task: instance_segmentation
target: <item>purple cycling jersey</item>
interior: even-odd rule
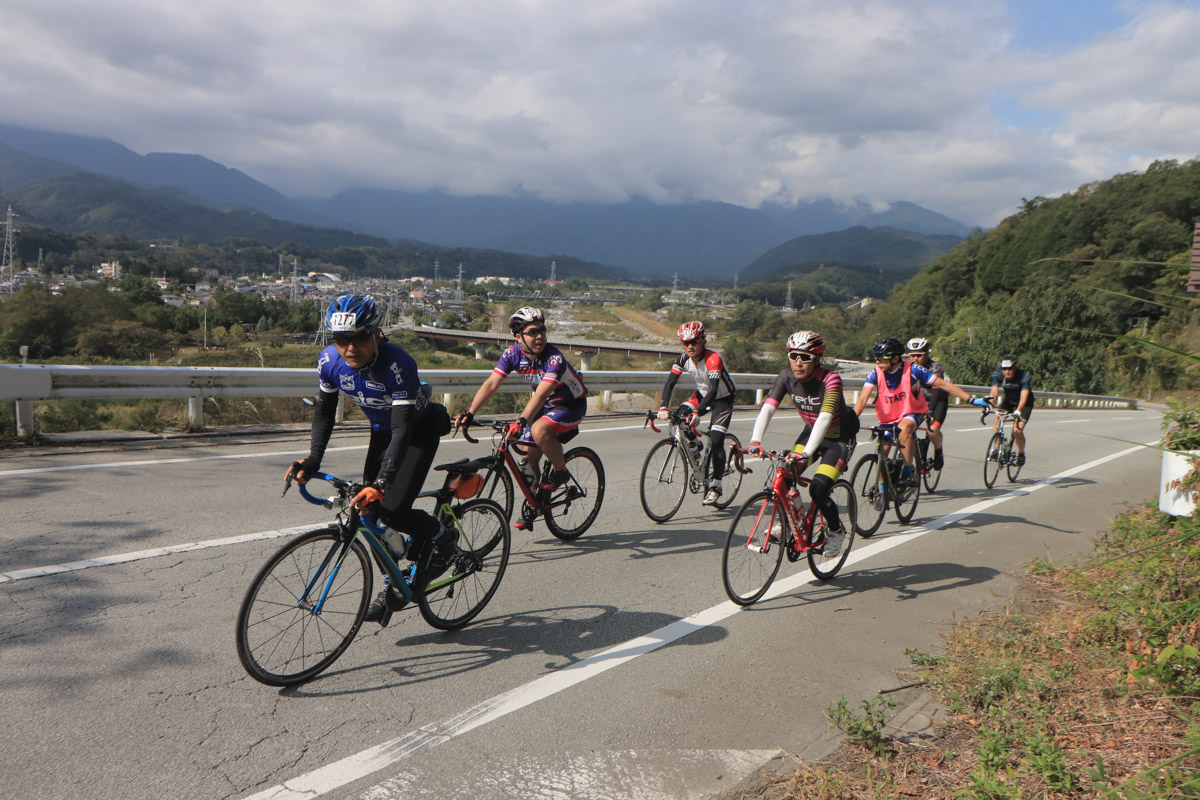
[[[495,372],[505,377],[516,370],[532,390],[536,390],[540,383],[547,381],[554,383],[555,387],[543,407],[550,408],[587,397],[587,389],[580,376],[557,347],[547,344],[541,355],[534,357],[525,353],[518,343],[504,351],[494,368]]]

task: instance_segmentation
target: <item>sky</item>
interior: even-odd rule
[[[7,0],[0,26],[0,123],[111,139],[137,152],[196,153],[242,171],[291,197],[325,197],[357,187],[611,203],[642,197],[658,203],[721,201],[748,207],[824,199],[877,204],[909,200],[970,225],[992,226],[1018,209],[1023,198],[1055,196],[1162,159],[1190,160],[1200,153],[1200,0],[423,0],[213,0],[173,3],[156,0]]]

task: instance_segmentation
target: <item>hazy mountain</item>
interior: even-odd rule
[[[897,228],[856,226],[841,231],[797,237],[771,249],[745,267],[739,274],[739,281],[749,282],[757,280],[786,280],[789,276],[809,273],[818,264],[871,267],[887,271],[910,270],[927,266],[940,255],[951,250],[964,238],[957,235],[927,235]]]

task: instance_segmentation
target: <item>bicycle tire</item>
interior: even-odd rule
[[[1006,465],[1006,471],[1009,482],[1016,482],[1022,467],[1015,462],[1019,454],[1015,451],[1011,453],[1011,458]]]
[[[501,507],[506,519],[511,521],[514,506],[515,490],[513,479],[507,468],[502,456],[497,455],[494,464],[482,471],[484,476],[484,484],[479,496],[497,502]]]
[[[840,570],[848,558],[854,539],[853,531],[857,505],[854,490],[848,481],[841,479],[836,481],[831,489],[831,495],[838,507],[839,522],[844,532],[842,550],[837,556],[827,557],[822,549],[810,547],[807,554],[810,570],[817,579],[824,581],[832,579]],[[827,535],[827,527],[823,515],[817,510],[814,526],[817,530],[816,538]]]
[[[576,495],[564,503],[546,508],[544,514],[547,526],[553,535],[561,540],[568,541],[576,539],[589,528],[599,514],[605,491],[605,474],[600,457],[588,447],[577,447],[566,453],[566,465],[572,478],[552,494],[551,503],[558,503],[560,497]]]
[[[856,499],[857,514],[854,524],[854,530],[861,538],[869,538],[878,530],[886,514],[888,503],[888,492],[880,487],[881,475],[878,469],[878,453],[870,453],[864,455],[856,464],[851,474],[850,482]]]
[[[729,507],[738,494],[744,476],[736,465],[741,456],[735,456],[741,449],[741,442],[733,433],[726,433],[726,440],[728,444],[725,469],[722,479],[722,492],[721,499],[712,506],[718,510],[723,510]],[[711,472],[711,454],[705,471]]]
[[[722,558],[722,579],[727,596],[736,604],[746,606],[755,602],[766,593],[778,572],[784,555],[785,544],[791,537],[789,522],[772,491],[762,490],[749,497],[735,515],[730,527]],[[770,546],[766,553],[762,552],[771,528],[777,528],[776,533],[770,536]]]
[[[931,493],[935,492],[940,481],[942,469],[933,467],[933,457],[928,453],[931,448],[931,443],[919,453],[922,481],[927,492]],[[927,434],[924,441],[929,442]]]
[[[508,519],[497,502],[483,498],[474,498],[454,508],[459,534],[457,545],[459,550],[447,572],[429,582],[417,595],[418,607],[423,618],[433,627],[442,630],[453,630],[466,625],[486,606],[495,593],[504,575],[511,550],[511,534]]]
[[[643,463],[639,485],[639,491],[642,508],[650,519],[661,524],[672,518],[681,506],[688,488],[689,467],[688,462],[674,438],[665,438],[652,446]]]
[[[311,602],[299,603],[308,585],[318,597],[339,552],[345,545],[337,528],[329,527],[297,535],[286,543],[270,557],[253,579],[242,601],[236,624],[236,644],[238,657],[250,677],[270,686],[290,686],[312,679],[337,660],[357,634],[371,598],[373,568],[370,557],[361,541],[351,542],[319,614],[313,613]]]
[[[984,470],[984,482],[986,487],[990,489],[994,487],[1000,468],[1000,454],[1003,444],[1003,436],[997,431],[990,439],[985,453]]]
[[[911,485],[903,489],[894,482],[889,481],[889,489],[892,495],[892,503],[896,518],[901,524],[908,524],[912,519],[919,501],[921,489],[921,476],[913,472],[910,478]],[[896,465],[897,473],[903,467],[902,457],[898,455],[892,460]]]

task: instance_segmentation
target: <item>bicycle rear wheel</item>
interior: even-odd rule
[[[515,498],[513,480],[501,456],[497,454],[495,463],[489,468],[483,471],[484,479],[483,488],[479,496],[497,502],[501,507],[506,519],[511,520]]]
[[[921,470],[922,478],[926,491],[933,493],[939,484],[942,470],[933,466],[934,455],[929,455],[928,452],[921,455]]]
[[[890,481],[890,488],[893,499],[893,506],[897,520],[902,524],[908,524],[914,515],[919,499],[921,487],[921,477],[914,471],[907,480],[908,486],[902,486],[899,481]],[[899,477],[903,462],[898,456],[895,460],[896,470],[890,474]]]
[[[826,555],[823,548],[810,547],[807,553],[809,567],[814,576],[820,580],[829,580],[838,573],[847,560],[854,538],[854,521],[856,517],[856,496],[850,483],[845,480],[837,480],[831,490],[831,496],[838,508],[838,517],[843,533],[840,553],[833,555]],[[825,518],[818,509],[815,514],[813,539],[817,541],[828,533]]]
[[[340,562],[345,545],[337,528],[326,528],[301,534],[281,547],[259,571],[244,596],[236,623],[236,642],[239,659],[249,675],[264,684],[275,686],[293,685],[311,679],[332,664],[347,648],[359,630],[371,596],[373,566],[362,542],[354,540]],[[315,607],[324,593],[324,601],[319,613]]]
[[[1016,482],[1022,467],[1017,464],[1018,453],[1010,450],[1010,457],[1006,464],[1006,471],[1009,482]]]
[[[658,523],[666,522],[678,512],[687,491],[689,471],[688,461],[672,437],[658,442],[651,448],[644,461],[640,481],[640,498],[643,509],[649,518]]]
[[[765,490],[752,495],[738,511],[731,525],[722,558],[722,576],[726,593],[733,602],[745,606],[756,602],[767,590],[773,581],[781,565],[786,541],[790,538],[788,521],[785,512],[779,505],[773,492]]]
[[[733,433],[726,433],[727,448],[725,469],[722,478],[722,494],[720,500],[712,505],[719,510],[724,510],[733,502],[741,486],[743,475],[737,466],[741,459],[740,454],[735,460],[735,454],[741,450],[741,442]],[[711,456],[707,470],[711,472]]]
[[[999,473],[1003,438],[998,431],[991,438],[988,444],[984,464],[984,482],[986,487],[990,489],[994,486]]]
[[[569,541],[577,538],[588,529],[598,515],[605,493],[605,478],[603,466],[598,454],[586,447],[578,447],[566,453],[566,464],[572,479],[551,494],[551,507],[545,509],[546,525],[553,535],[562,540]]]
[[[431,626],[444,630],[456,629],[470,622],[488,603],[498,588],[505,571],[511,548],[511,536],[508,521],[498,503],[482,498],[475,498],[455,507],[459,535],[456,554],[448,571],[430,582],[417,596],[420,613]]]
[[[873,453],[862,456],[852,471],[850,481],[856,502],[857,514],[854,524],[854,531],[863,538],[869,538],[879,529],[887,510],[887,490],[881,485],[882,477],[878,468],[878,453]]]

